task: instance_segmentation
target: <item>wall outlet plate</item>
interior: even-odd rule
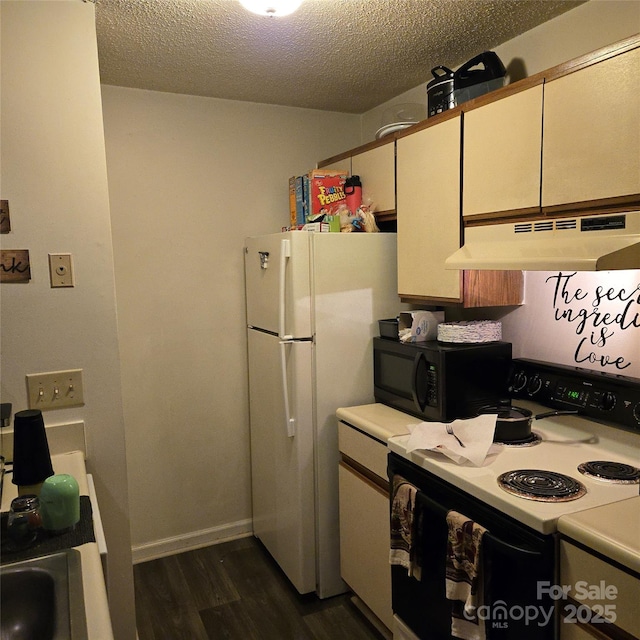
[[[84,405],[82,375],[82,369],[31,374],[26,375],[29,409],[49,410],[59,408]]]
[[[56,253],[54,254],[48,254],[49,260],[50,278],[51,288],[64,287],[74,287],[74,278],[72,260],[71,254],[65,253]]]

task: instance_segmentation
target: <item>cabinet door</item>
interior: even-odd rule
[[[397,193],[398,292],[401,296],[443,299],[458,302],[461,298],[461,273],[456,270],[446,270],[444,266],[445,259],[460,247],[460,176],[461,118],[459,116],[396,140]]]
[[[640,585],[640,580],[631,573],[575,545],[570,541],[562,539],[560,543],[560,584],[570,586],[568,601],[560,600],[561,614],[568,616],[570,621],[561,623],[561,640],[581,640],[587,632],[600,640],[608,638],[640,638],[640,610],[637,602]],[[580,634],[576,629],[576,620],[581,623],[585,633]],[[615,592],[611,593],[606,585],[615,586]],[[604,620],[610,622],[613,626],[603,624]]]
[[[391,571],[389,561],[390,536],[389,531],[389,498],[382,490],[342,463],[339,468],[340,508],[340,539],[341,573],[344,580],[380,620],[391,630],[393,623],[393,616],[391,604]]]
[[[348,157],[341,160],[332,163],[327,165],[324,165],[320,168],[330,171],[339,171],[344,172],[351,175],[351,159],[352,158]]]
[[[396,207],[395,198],[395,148],[393,143],[389,143],[353,156],[351,160],[352,175],[359,175],[362,183],[362,198],[363,204],[370,204],[375,207],[376,212],[394,211]]]
[[[640,193],[640,65],[640,49],[635,49],[545,84],[542,171],[542,207],[553,206]]]
[[[465,113],[464,118],[463,179],[463,216],[516,211],[539,212],[540,204],[542,121],[543,87],[539,85]]]

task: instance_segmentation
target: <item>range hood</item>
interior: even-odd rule
[[[491,270],[523,270],[544,271],[565,270],[588,271],[640,269],[640,210],[621,214],[569,217],[465,227],[465,245],[445,260],[446,269]]]

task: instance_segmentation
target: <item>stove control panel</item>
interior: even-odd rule
[[[524,359],[513,359],[510,381],[510,392],[513,398],[527,398],[556,409],[574,411],[593,419],[614,423],[624,428],[640,432],[640,379],[631,378],[574,367],[559,365]]]

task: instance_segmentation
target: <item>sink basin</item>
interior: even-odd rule
[[[0,640],[87,640],[87,631],[82,580],[80,552],[72,549],[65,551],[0,566]]]

